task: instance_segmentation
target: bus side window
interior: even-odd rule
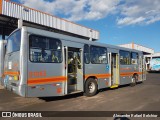
[[[131,56],[129,51],[126,51],[120,50],[120,64],[123,65],[130,65],[131,63],[130,59],[132,58],[129,56]]]
[[[29,39],[30,53],[30,60],[31,62],[35,62],[52,63],[61,63],[62,61],[62,44],[60,40],[58,39],[52,38],[36,35],[30,35]]]
[[[132,52],[131,55],[131,64],[137,64],[138,62],[138,53]]]
[[[90,47],[91,62],[93,64],[106,64],[107,62],[107,49],[103,47],[93,46]]]
[[[85,64],[89,64],[90,62],[90,55],[89,51],[90,53],[89,49],[89,45],[85,44],[87,45],[84,45],[84,62]]]

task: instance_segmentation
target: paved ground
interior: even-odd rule
[[[102,90],[99,94],[93,97],[86,97],[81,94],[72,95],[61,97],[55,97],[42,99],[38,98],[23,98],[14,94],[14,93],[8,91],[4,89],[0,89],[0,111],[160,111],[160,73],[150,73],[148,74],[147,75],[147,80],[140,84],[139,84],[134,87],[127,86],[123,86],[113,90],[109,89]],[[97,120],[97,118],[87,118],[90,120],[96,119]],[[102,117],[98,119],[103,119],[105,120],[109,118],[102,118]],[[65,118],[69,120],[72,118]],[[73,118],[76,119],[81,119],[79,118]],[[60,118],[55,118],[58,119],[62,119]],[[150,119],[149,117],[148,120]]]

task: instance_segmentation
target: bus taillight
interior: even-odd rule
[[[17,81],[19,80],[19,76],[14,76],[14,80]]]

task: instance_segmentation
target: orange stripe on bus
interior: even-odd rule
[[[5,70],[4,75],[18,75],[21,74],[17,71],[6,71]]]
[[[41,84],[45,83],[58,82],[62,82],[67,80],[67,78],[63,76],[59,76],[57,77],[43,78],[29,78],[27,83],[30,84]]]
[[[94,76],[98,78],[107,78],[111,77],[111,74],[87,74],[86,76],[85,74],[85,79],[86,79],[91,76]]]
[[[0,0],[0,14],[2,14],[2,10],[3,0]]]
[[[138,74],[142,74],[142,72],[127,72],[123,73],[120,73],[120,76],[131,76],[136,73]]]

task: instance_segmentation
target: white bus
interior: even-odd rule
[[[153,71],[160,71],[160,56],[158,57],[152,57],[151,61],[150,62],[150,70]]]
[[[100,43],[69,36],[56,33],[28,27],[23,26],[22,28],[16,30],[8,37],[7,42],[4,61],[4,72],[2,76],[2,81],[5,88],[16,93],[17,94],[24,97],[35,97],[58,96],[62,96],[66,95],[80,92],[84,92],[86,96],[92,96],[96,94],[100,89],[109,87],[114,88],[126,84],[131,84],[133,87],[137,82],[141,82],[146,79],[145,70],[145,65],[142,52],[140,51]]]
[[[146,63],[146,70],[149,72],[160,71],[160,53],[154,53],[156,54],[149,55],[145,55]]]

